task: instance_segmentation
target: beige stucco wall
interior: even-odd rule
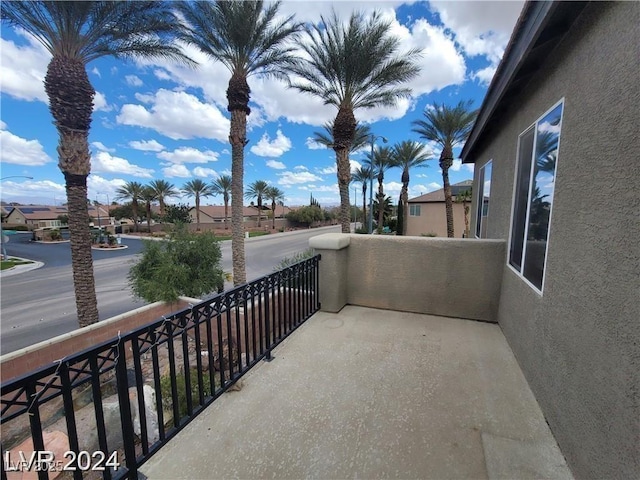
[[[565,99],[543,294],[536,293],[505,262],[498,320],[576,478],[593,479],[640,478],[640,238],[638,172],[640,92],[638,50],[640,43],[640,5],[636,2],[590,2],[576,22],[573,29],[534,76],[510,112],[494,125],[485,147],[476,153],[476,180],[480,165],[493,158],[492,184],[488,228],[488,237],[508,240],[518,136],[561,98]]]
[[[346,304],[488,321],[496,321],[505,248],[505,242],[500,240],[485,240],[342,234],[325,234],[310,239],[310,246],[323,256],[320,265],[320,296],[323,310],[337,311]],[[340,238],[347,239],[347,247],[343,242],[340,250],[326,247],[330,241],[339,242]]]
[[[447,232],[445,202],[432,202],[428,203],[421,203],[421,216],[408,216],[407,227],[407,236],[419,236],[426,234],[434,233],[439,237],[447,237]],[[453,203],[454,229],[455,238],[462,238],[465,227],[463,204]],[[472,203],[468,202],[466,206],[470,207]],[[471,209],[469,215],[469,222],[471,215]],[[419,204],[409,204],[413,206]]]

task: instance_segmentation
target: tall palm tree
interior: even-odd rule
[[[232,187],[232,180],[231,176],[227,175],[222,175],[212,182],[211,186],[212,190],[212,195],[222,195],[225,209],[225,229],[228,229],[228,225],[227,221],[228,217],[228,208]]]
[[[468,203],[472,201],[472,189],[466,189],[456,195],[455,200],[456,203],[462,203],[463,207],[465,228],[465,238],[469,238],[470,234],[469,221],[469,207]]]
[[[383,202],[385,197],[383,184],[384,178],[384,173],[389,169],[396,166],[392,151],[390,147],[379,147],[374,151],[372,159],[371,153],[367,154],[368,158],[366,164],[372,168],[374,176],[378,181],[378,191],[376,198],[378,202]],[[377,228],[378,234],[382,234],[383,224],[383,211],[375,209],[378,213],[378,223]]]
[[[258,218],[258,227],[262,226],[261,225],[262,201],[266,194],[269,188],[268,182],[261,180],[257,180],[250,184],[245,194],[245,198],[250,199],[257,198]]]
[[[354,140],[348,152],[352,153],[366,145],[370,142],[371,130],[369,125],[357,123],[355,129]],[[323,126],[324,131],[318,132],[314,132],[313,140],[318,143],[328,148],[333,148],[334,145],[333,130],[331,123],[325,123]]]
[[[94,1],[90,2],[60,1],[2,1],[1,18],[9,24],[24,29],[40,42],[52,56],[44,81],[50,109],[59,135],[58,153],[59,167],[64,175],[68,207],[71,253],[75,296],[79,326],[83,327],[98,321],[98,314],[91,248],[91,237],[87,204],[87,178],[90,172],[90,157],[88,141],[95,91],[89,80],[86,67],[89,62],[103,56],[128,57],[161,57],[192,63],[171,40],[180,27],[170,9],[170,5],[163,1]]]
[[[414,77],[420,72],[415,60],[420,53],[416,50],[399,53],[399,39],[391,34],[391,22],[382,19],[377,11],[367,18],[361,13],[353,13],[346,24],[334,13],[327,21],[323,16],[319,25],[310,25],[307,29],[308,40],[299,45],[306,55],[298,60],[292,71],[302,80],[290,80],[291,85],[299,90],[320,97],[326,104],[335,106],[338,110],[332,125],[333,148],[336,153],[337,175],[341,203],[339,216],[343,233],[350,233],[350,205],[349,196],[350,170],[349,153],[354,142],[357,124],[354,112],[358,109],[395,105],[399,98],[409,96],[411,90],[400,86]]]
[[[130,200],[133,214],[134,226],[135,231],[138,232],[138,223],[139,217],[138,206],[138,202],[142,197],[143,186],[141,183],[133,181],[129,181],[124,186],[117,189],[116,192],[116,199],[121,200]]]
[[[411,124],[415,126],[412,130],[428,141],[434,141],[442,147],[439,163],[442,172],[445,200],[447,228],[447,237],[454,238],[454,232],[452,198],[448,172],[453,163],[453,148],[466,140],[470,131],[477,113],[475,110],[470,110],[473,100],[459,102],[455,107],[434,104],[432,108],[427,108],[423,113],[425,119],[415,120]]]
[[[352,181],[361,182],[362,184],[363,206],[363,225],[366,221],[367,217],[366,196],[368,183],[371,181],[374,175],[371,166],[363,165],[355,171],[352,175]]]
[[[148,233],[151,234],[152,207],[152,203],[158,199],[157,194],[154,188],[149,185],[143,187],[141,193],[141,199],[145,202],[146,222],[147,220]]]
[[[211,185],[209,185],[201,179],[194,179],[185,183],[182,188],[182,192],[187,195],[195,197],[196,221],[196,226],[197,230],[200,230],[200,202],[201,198],[213,195],[214,193]]]
[[[244,243],[243,202],[244,148],[248,142],[246,138],[246,123],[250,110],[249,106],[250,92],[248,77],[255,74],[283,79],[287,77],[286,67],[294,61],[295,43],[290,41],[300,29],[301,25],[293,22],[292,17],[282,18],[278,17],[279,1],[265,6],[263,1],[219,0],[215,2],[204,1],[182,2],[177,5],[189,28],[181,37],[183,41],[196,47],[211,58],[220,62],[232,73],[227,92],[228,110],[231,114],[230,139],[232,154],[232,256],[234,285],[246,283]]]
[[[409,170],[413,168],[425,166],[426,161],[431,157],[431,152],[426,149],[425,146],[417,142],[409,141],[403,141],[393,146],[392,154],[395,166],[402,168],[402,175],[401,180],[402,184],[401,197],[402,219],[408,218],[408,191],[410,179]],[[406,236],[406,220],[402,226],[402,231],[398,234]]]
[[[169,197],[174,197],[180,194],[174,185],[165,180],[161,179],[159,180],[154,180],[149,184],[150,188],[154,191],[156,199],[159,203],[160,211],[160,216],[164,218],[165,212],[165,199]]]
[[[275,229],[275,210],[278,202],[283,202],[285,198],[285,193],[277,187],[273,186],[269,186],[265,192],[265,197],[269,200],[271,200],[272,218],[272,229]]]

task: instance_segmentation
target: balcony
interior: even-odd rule
[[[54,424],[73,450],[83,450],[90,433],[77,426],[88,421],[77,410],[79,391],[94,393],[85,405],[96,448],[108,455],[117,449],[120,469],[105,469],[102,478],[347,478],[573,478],[500,328],[495,322],[500,293],[505,243],[491,241],[328,234],[313,238],[310,243],[321,256],[246,285],[124,335],[2,387],[3,450],[15,458],[17,434],[7,443],[8,431],[15,432],[28,413],[32,450],[48,450],[47,437],[56,418],[45,420],[48,402],[58,402],[63,419]],[[73,478],[89,478],[77,469]]]
[[[494,324],[420,314],[347,306],[338,314],[318,312],[273,352],[274,362],[263,363],[246,376],[242,390],[226,394],[209,407],[144,465],[141,471],[150,479],[256,478],[572,478],[534,398],[498,326]]]

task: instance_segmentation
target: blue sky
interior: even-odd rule
[[[194,177],[209,180],[230,172],[229,121],[225,93],[230,75],[227,70],[190,48],[184,50],[202,65],[194,70],[161,60],[121,61],[105,57],[86,66],[96,93],[90,139],[93,170],[88,180],[89,198],[104,203],[115,198],[115,190],[130,179],[144,183],[163,178],[179,188]],[[280,10],[302,21],[316,21],[334,8],[344,19],[354,10],[370,12],[376,9],[392,22],[392,30],[401,40],[401,49],[424,48],[420,75],[410,83],[414,96],[398,103],[397,107],[355,111],[357,120],[370,124],[373,133],[387,137],[391,145],[404,140],[421,141],[411,130],[411,121],[421,118],[425,107],[433,102],[453,104],[470,98],[479,107],[524,2],[446,1],[420,2],[381,1],[359,2],[312,2],[287,0]],[[311,193],[324,206],[339,204],[334,152],[312,142],[313,133],[335,117],[336,110],[315,98],[287,88],[283,82],[250,77],[252,112],[248,119],[248,144],[245,150],[245,185],[263,179],[285,191],[287,206],[307,204]],[[57,166],[57,136],[42,83],[50,56],[39,44],[24,33],[2,25],[0,55],[1,77],[0,152],[1,178],[17,175],[33,176],[2,180],[1,200],[8,202],[58,204],[65,203],[64,179]],[[437,162],[439,150],[428,144],[434,155],[427,167],[411,171],[410,198],[442,187],[442,178]],[[391,169],[385,176],[385,192],[397,200],[401,186],[399,169]],[[452,184],[473,177],[472,166],[455,161],[450,173]],[[352,167],[364,161],[365,151],[352,154]],[[202,204],[221,204],[222,198],[208,197]],[[174,198],[173,202],[193,203],[192,197]],[[358,204],[362,199],[358,185]]]

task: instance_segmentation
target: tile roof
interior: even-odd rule
[[[407,201],[410,203],[417,203],[440,202],[445,202],[444,189],[440,189],[433,192],[428,193],[417,197],[412,198]],[[451,185],[451,192],[453,197],[468,189],[471,189],[473,182],[472,180],[465,180]]]

